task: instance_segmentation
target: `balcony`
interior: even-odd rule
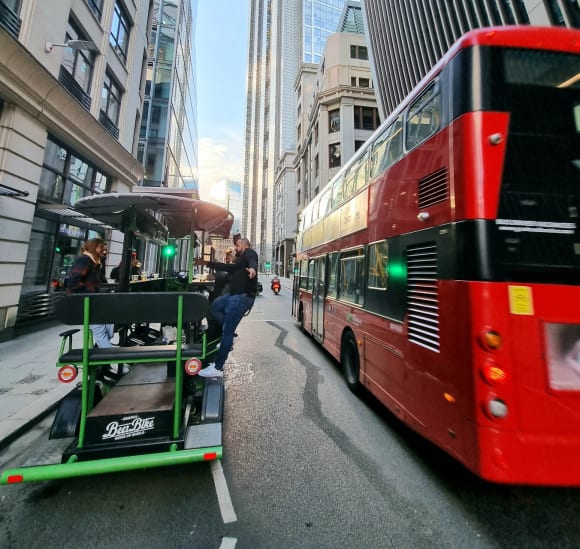
[[[14,38],[18,39],[20,29],[21,25],[21,21],[17,14],[12,11],[5,3],[0,0],[0,27],[9,33]]]
[[[119,134],[119,129],[111,119],[102,111],[100,111],[99,116],[99,122],[108,133],[116,139],[118,140]]]
[[[90,111],[91,105],[91,98],[75,80],[71,74],[63,67],[61,65],[59,75],[59,81],[68,92],[88,111]]]

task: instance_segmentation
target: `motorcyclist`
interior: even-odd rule
[[[276,276],[274,276],[271,281],[271,289],[276,293],[278,293],[279,292],[281,288],[281,284],[280,279]]]

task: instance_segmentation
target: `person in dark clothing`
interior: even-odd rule
[[[202,377],[222,377],[224,365],[232,345],[236,329],[246,312],[250,310],[253,305],[257,284],[258,257],[255,251],[251,249],[249,240],[241,238],[235,243],[237,255],[233,263],[225,263],[207,262],[202,259],[195,260],[197,265],[205,265],[218,271],[226,271],[229,275],[230,288],[228,293],[214,300],[211,305],[211,312],[213,316],[222,326],[222,339],[214,361],[198,373]]]
[[[224,271],[217,271],[214,273],[214,277],[213,300],[229,292],[229,276],[228,272]],[[229,264],[233,263],[235,254],[234,250],[227,250],[225,257],[225,263]]]
[[[69,273],[66,291],[67,295],[87,293],[98,293],[100,288],[101,280],[101,258],[106,245],[102,239],[98,238],[87,240],[81,249],[81,254],[75,261]],[[98,347],[107,348],[112,346],[111,341],[114,331],[114,326],[110,324],[99,325],[95,324],[90,326],[90,328],[93,334],[94,342]]]

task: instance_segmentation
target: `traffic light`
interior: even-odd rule
[[[162,249],[162,256],[166,258],[171,258],[175,256],[176,252],[176,248],[175,246],[171,244],[166,244]]]

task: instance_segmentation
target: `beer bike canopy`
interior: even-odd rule
[[[175,238],[180,238],[192,235],[196,231],[201,231],[209,235],[228,237],[233,223],[233,215],[226,209],[211,203],[182,196],[152,192],[133,192],[129,193],[111,193],[80,198],[74,205],[74,209],[89,217],[95,219],[123,232],[130,230],[143,237],[156,240],[166,240],[168,236]]]

